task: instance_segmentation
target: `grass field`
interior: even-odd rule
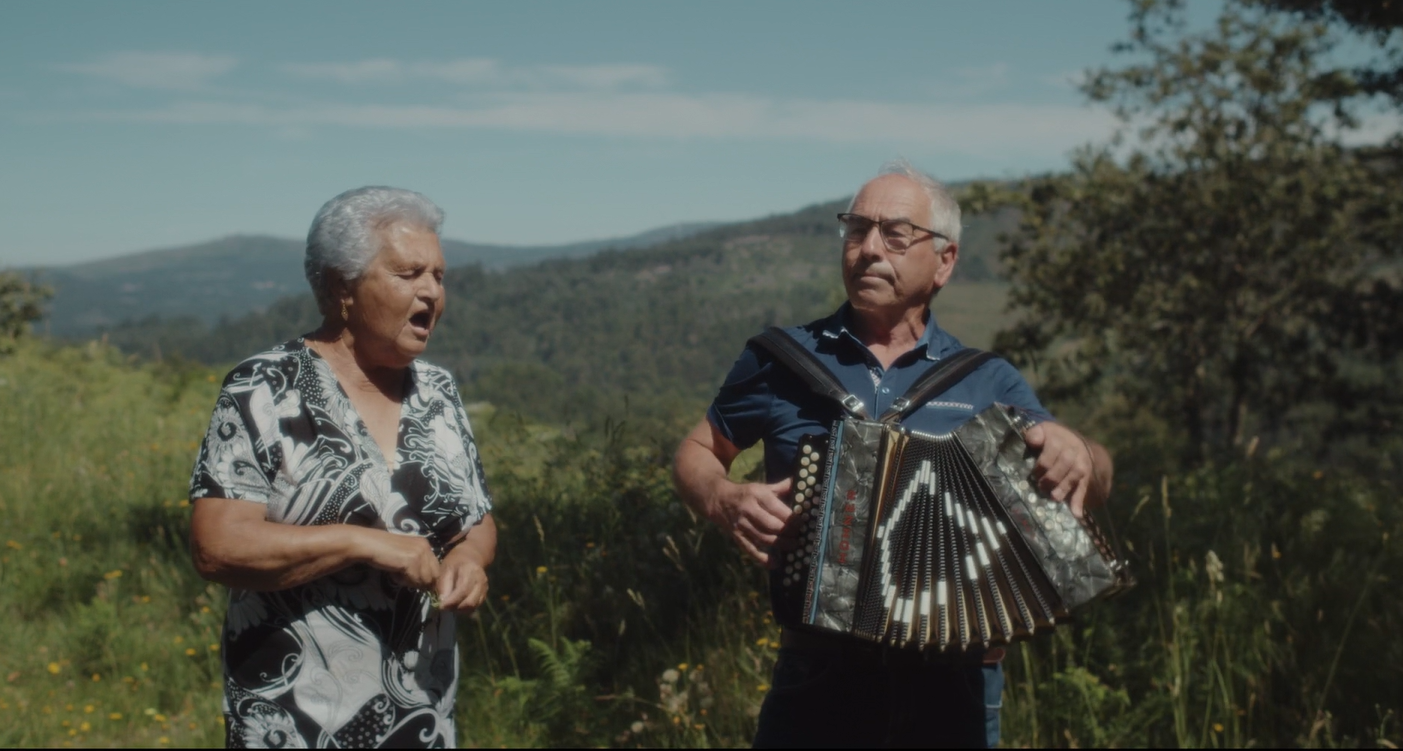
[[[1140,477],[1127,465],[1111,519],[1142,582],[1129,596],[1093,607],[1075,625],[1012,651],[1004,714],[1006,745],[1397,746],[1403,697],[1403,607],[1397,594],[1403,520],[1397,490],[1273,456],[1249,456],[1182,477]],[[30,341],[0,360],[0,601],[7,618],[0,622],[0,746],[208,746],[221,744],[218,639],[225,593],[199,580],[187,563],[185,494],[189,468],[217,389],[218,374],[199,367],[131,364],[102,346],[61,347]],[[669,447],[633,440],[626,425],[609,424],[569,435],[480,405],[473,413],[496,503],[502,543],[487,607],[460,627],[464,663],[458,715],[462,745],[747,746],[777,645],[778,629],[769,621],[759,572],[676,501],[669,484]]]

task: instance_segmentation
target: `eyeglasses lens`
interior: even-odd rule
[[[888,249],[898,251],[908,249],[914,238],[914,228],[910,223],[900,220],[887,220],[879,224],[881,235]],[[876,222],[863,217],[852,216],[842,220],[842,233],[847,242],[861,243],[868,235]]]

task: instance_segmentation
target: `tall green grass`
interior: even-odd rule
[[[1403,526],[1398,490],[1379,481],[1302,465],[1286,456],[1244,456],[1223,466],[1138,483],[1132,466],[1108,517],[1130,555],[1142,585],[1119,600],[1098,604],[1056,635],[1010,649],[1004,719],[1006,745],[1387,746],[1400,742],[1398,714],[1403,708],[1403,606],[1397,593]],[[761,575],[718,532],[677,503],[669,482],[670,440],[649,440],[615,424],[567,434],[483,406],[472,410],[502,532],[487,605],[459,625],[463,659],[457,723],[463,746],[735,746],[748,744],[778,644],[778,628],[769,620]],[[61,348],[30,342],[0,361],[0,602],[7,616],[0,624],[0,746],[219,745],[218,642],[225,595],[196,577],[187,562],[185,489],[189,468],[217,389],[217,374],[193,366],[132,364],[102,346]]]

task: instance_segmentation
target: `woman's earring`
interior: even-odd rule
[[[347,302],[343,300],[341,308],[341,316],[344,322],[349,320],[348,306]]]

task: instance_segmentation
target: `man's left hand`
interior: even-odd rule
[[[1048,421],[1034,426],[1025,432],[1024,437],[1028,446],[1039,452],[1038,459],[1033,471],[1040,488],[1059,501],[1068,502],[1075,516],[1081,519],[1088,490],[1095,479],[1094,468],[1094,458],[1086,441],[1076,432],[1057,423]]]
[[[467,555],[455,555],[461,548],[451,551],[443,560],[441,574],[436,585],[436,591],[439,597],[441,610],[454,611],[463,614],[471,614],[485,600],[488,590],[488,578],[484,567]]]

